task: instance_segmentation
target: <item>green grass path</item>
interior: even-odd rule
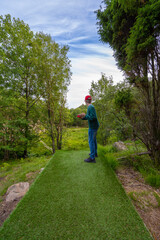
[[[113,172],[104,160],[98,158],[96,164],[86,163],[82,160],[88,156],[88,151],[57,151],[44,170],[36,180],[26,195],[21,201],[13,212],[10,217],[4,224],[0,231],[0,240],[59,240],[63,239],[86,240],[94,240],[98,239],[111,240],[150,240],[152,239],[139,216],[118,181]]]

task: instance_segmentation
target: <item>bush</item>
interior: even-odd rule
[[[158,175],[153,175],[152,173],[148,175],[145,179],[145,181],[149,184],[154,187],[160,187],[160,175],[156,174]]]
[[[103,154],[109,153],[113,153],[117,152],[117,150],[114,146],[110,145],[106,145],[106,146],[99,145],[98,147],[99,151]]]
[[[10,164],[4,162],[2,165],[1,170],[4,171],[2,170],[7,171],[11,169],[11,168]]]
[[[38,142],[38,143],[31,147],[28,152],[29,152],[29,157],[36,157],[44,155],[48,155],[47,156],[52,154],[52,151],[51,151],[44,147],[44,145],[40,142]]]
[[[160,199],[159,195],[155,192],[153,193],[157,201],[158,205],[159,208],[160,206]]]
[[[86,148],[88,148],[88,142],[84,141],[83,140],[83,139],[76,140],[70,139],[69,138],[67,142],[66,140],[66,143],[64,147],[62,148],[65,150],[80,150]]]
[[[63,137],[62,148],[64,150],[78,150],[85,149],[89,147],[88,142],[88,129],[86,128],[67,128]]]
[[[118,141],[118,138],[116,133],[115,130],[112,130],[110,133],[110,135],[108,139],[108,143],[113,143]]]
[[[114,154],[109,154],[108,152],[105,156],[105,157],[107,161],[110,166],[114,171],[118,168],[119,164],[118,160],[112,155]]]
[[[98,147],[99,151],[99,155],[101,155],[102,159],[105,161],[107,161],[111,168],[115,171],[119,165],[119,163],[115,156],[112,154],[116,152],[116,150],[112,145],[108,145],[104,147],[104,146],[99,145]]]

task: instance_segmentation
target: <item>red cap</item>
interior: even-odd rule
[[[79,115],[76,116],[79,118],[81,118],[81,116]]]
[[[89,95],[88,94],[85,98],[85,102],[87,100],[92,100],[92,97]]]

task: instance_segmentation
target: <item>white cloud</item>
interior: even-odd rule
[[[88,36],[80,36],[82,37],[77,37],[69,39],[70,40],[65,40],[61,41],[62,45],[64,43],[65,44],[69,44],[70,46],[71,47],[76,47],[77,49],[77,45],[75,44],[70,44],[70,43],[74,42],[74,43],[79,41],[88,39]]]
[[[72,63],[73,71],[73,75],[71,84],[69,88],[68,97],[68,104],[69,108],[74,108],[80,106],[83,102],[84,104],[84,98],[89,92],[90,87],[92,81],[98,81],[101,77],[101,73],[105,73],[107,77],[112,76],[113,76],[113,78],[114,84],[123,80],[123,76],[121,72],[118,70],[112,57],[105,58],[99,57],[95,57],[88,56],[90,57],[86,57],[75,59],[71,59]]]
[[[98,44],[86,44],[85,43],[84,48],[88,49],[88,51],[93,51],[100,54],[107,54],[111,56],[113,55],[113,50],[106,45]]]
[[[95,27],[95,23],[93,24],[93,19],[88,16],[91,8],[96,9],[99,4],[99,0],[95,0],[94,2],[90,0],[86,1],[82,0],[78,2],[74,0],[67,0],[69,1],[61,0],[48,0],[44,1],[40,0],[33,0],[35,1],[29,0],[25,1],[17,0],[0,0],[1,8],[1,14],[6,14],[10,13],[13,17],[18,17],[23,20],[30,25],[31,29],[33,28],[34,31],[44,31],[47,33],[53,34],[53,36],[57,36],[69,32],[79,31],[79,34],[83,32],[90,33]],[[94,19],[97,20],[95,15],[92,11],[92,15],[94,15]]]

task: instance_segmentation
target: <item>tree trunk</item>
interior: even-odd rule
[[[4,152],[4,160],[7,161],[9,160],[9,151],[5,149]]]
[[[25,117],[26,121],[25,132],[25,140],[24,153],[23,155],[25,159],[28,155],[28,144],[29,128],[28,122],[29,116],[29,94],[28,83],[28,79],[26,79],[26,109],[25,113],[26,113]]]
[[[60,150],[62,149],[62,128],[58,126],[57,129],[57,149]]]
[[[60,132],[60,150],[62,147],[62,133],[63,129],[61,127]]]
[[[56,136],[57,142],[57,149],[60,150],[59,145],[59,126],[56,127],[57,133],[57,138]]]
[[[28,119],[29,115],[29,111],[26,111],[26,122],[25,133],[25,137],[26,141],[25,139],[26,143],[25,141],[24,155],[23,153],[25,159],[28,155],[28,144],[29,130]]]
[[[55,151],[55,142],[54,138],[53,125],[51,118],[51,114],[50,103],[48,102],[47,106],[48,104],[47,108],[48,106],[48,116],[50,128],[50,134],[52,142],[52,151],[54,155]]]
[[[52,152],[54,155],[55,151],[55,144],[53,131],[51,131],[51,135],[52,143]]]
[[[152,151],[150,155],[151,159],[152,159],[155,166],[158,167],[160,166],[160,149],[152,149]]]

